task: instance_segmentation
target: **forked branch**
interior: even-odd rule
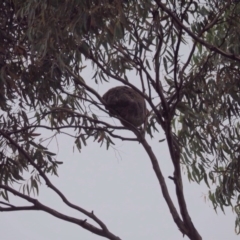
[[[59,189],[54,186],[46,175],[41,168],[37,165],[26,151],[8,134],[2,130],[0,130],[0,135],[10,142],[8,143],[14,145],[17,149],[28,161],[38,172],[41,177],[45,180],[46,185],[56,193],[63,201],[66,205],[84,214],[88,217],[90,218],[98,224],[101,228],[102,229],[99,229],[94,226],[90,224],[85,225],[83,226],[83,224],[82,220],[77,220],[73,218],[63,215],[59,213],[54,210],[47,207],[43,205],[35,199],[32,198],[26,195],[20,193],[13,189],[8,186],[2,185],[0,185],[0,189],[4,189],[34,204],[34,206],[41,208],[41,210],[45,211],[57,217],[59,217],[65,220],[78,224],[92,232],[94,228],[95,233],[101,236],[104,236],[112,240],[119,240],[119,238],[114,235],[110,232],[106,226],[93,212],[89,212],[82,208],[69,202],[68,200],[65,196]]]

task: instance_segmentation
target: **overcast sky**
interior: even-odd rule
[[[126,240],[144,240],[149,239],[154,240],[165,239],[163,240],[182,239],[181,235],[174,223],[160,190],[149,160],[141,146],[135,143],[120,143],[116,146],[116,150],[111,149],[107,152],[103,146],[100,150],[97,143],[92,143],[80,153],[73,153],[71,144],[60,140],[61,151],[58,155],[58,159],[65,162],[59,170],[59,178],[53,177],[52,181],[63,191],[70,201],[90,211],[94,210],[95,214],[102,219],[113,233]],[[40,212],[3,212],[0,216],[1,239],[6,240],[22,239],[27,240],[50,240],[54,239],[63,240],[69,239],[74,240],[82,239],[89,240],[101,239],[101,237],[92,234],[78,226],[58,219],[46,213]],[[205,202],[204,197],[208,190],[194,183],[184,182],[186,200],[191,217],[196,227],[204,239],[226,239],[230,240],[239,239],[234,232],[234,215],[228,210],[225,217],[221,212],[217,215],[212,208],[211,203]],[[78,213],[66,207],[61,200],[42,185],[40,196],[40,200],[47,205],[72,216],[84,218]],[[155,141],[152,145],[159,159],[160,164],[166,177],[172,174],[172,165],[164,144],[159,144]],[[174,200],[174,189],[171,180],[166,179]]]
[[[83,148],[81,152],[73,151],[74,140],[60,135],[57,142],[52,140],[48,150],[57,152],[57,160],[65,163],[58,169],[59,177],[50,177],[51,181],[60,189],[71,202],[89,211],[93,211],[107,226],[111,232],[118,236],[123,240],[175,240],[182,239],[182,235],[175,224],[164,200],[158,182],[151,165],[149,158],[139,143],[114,140],[116,145],[107,151],[105,145],[100,148],[99,143],[88,141],[88,146]],[[0,212],[0,224],[1,240],[50,240],[54,239],[63,240],[69,239],[74,240],[96,240],[102,238],[87,231],[76,225],[58,219],[44,212]],[[218,214],[214,211],[211,203],[204,197],[208,195],[208,188],[204,185],[199,185],[195,183],[189,183],[183,169],[184,191],[189,213],[196,228],[204,240],[234,240],[239,238],[234,231],[235,215],[228,209],[225,216],[219,209]],[[161,169],[164,174],[172,199],[176,203],[174,183],[168,177],[173,175],[173,168],[166,143],[157,141],[165,137],[161,130],[152,141],[147,134],[147,138],[158,159]],[[61,199],[51,192],[43,183],[40,189],[39,201],[65,214],[85,219],[83,215],[65,206]],[[121,85],[115,81],[97,85],[91,79],[93,73],[89,68],[83,77],[102,95],[111,87]],[[132,72],[132,83],[138,86],[139,79]],[[24,204],[24,202],[11,196],[11,201],[17,204]],[[118,120],[108,117],[108,121],[119,125]],[[130,132],[125,132],[126,136],[132,136]],[[43,136],[46,136],[46,131],[42,131]]]
[[[142,240],[160,240],[182,239],[182,236],[174,222],[164,200],[156,177],[153,171],[150,160],[140,144],[133,142],[115,141],[116,145],[107,151],[105,145],[100,148],[99,143],[89,141],[88,146],[83,148],[81,152],[73,151],[73,140],[64,136],[58,136],[58,142],[52,142],[49,146],[51,150],[57,152],[57,160],[65,162],[59,169],[59,177],[51,177],[52,182],[60,189],[71,202],[95,213],[108,227],[111,232],[125,240],[131,240],[135,239]],[[49,240],[56,239],[61,240],[72,239],[96,240],[102,238],[84,230],[78,226],[58,219],[44,212],[1,212],[0,221],[1,239],[6,240],[22,239],[27,240]],[[207,187],[188,182],[187,176],[183,174],[184,182],[184,190],[190,216],[203,239],[212,240],[226,239],[230,240],[239,239],[234,232],[234,224],[235,216],[229,209],[224,216],[220,209],[216,215],[210,202],[204,198],[208,191]],[[156,155],[167,182],[172,198],[176,204],[175,190],[173,182],[166,177],[172,176],[173,168],[165,142],[160,143],[157,141],[165,137],[162,131],[152,140],[147,137]],[[45,204],[65,214],[86,219],[80,213],[66,207],[58,197],[45,187],[44,182],[40,189],[39,199]],[[95,88],[101,94],[115,83],[103,85]],[[118,124],[118,120],[109,117],[109,121],[113,121]],[[15,203],[23,203],[23,202],[12,197]],[[126,131],[125,135],[132,135]]]

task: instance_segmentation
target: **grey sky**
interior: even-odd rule
[[[50,177],[51,181],[60,189],[71,202],[84,208],[89,211],[93,210],[96,215],[106,224],[110,231],[124,240],[175,240],[182,239],[182,235],[175,224],[164,200],[156,177],[153,171],[150,160],[140,144],[133,142],[122,142],[114,139],[116,145],[107,151],[104,144],[100,149],[100,144],[89,140],[87,147],[83,147],[82,152],[73,151],[74,140],[60,135],[57,143],[53,141],[49,147],[49,151],[58,151],[57,159],[64,162],[58,170],[59,177]],[[0,212],[0,228],[2,240],[50,240],[54,239],[63,240],[69,239],[74,240],[97,240],[102,238],[87,231],[76,225],[58,219],[46,213],[40,212]],[[188,182],[187,176],[183,174],[184,182],[184,190],[189,212],[195,226],[203,238],[207,240],[234,240],[240,238],[234,232],[234,225],[235,217],[229,208],[224,215],[219,208],[217,216],[210,202],[206,201],[203,195],[207,195],[208,190],[206,186]],[[165,142],[160,143],[157,141],[165,137],[162,131],[152,140],[147,136],[158,159],[162,171],[166,179],[172,198],[176,204],[175,190],[173,182],[166,177],[173,175],[173,168]],[[39,201],[65,214],[85,219],[83,215],[65,206],[61,199],[51,192],[43,183],[40,189]],[[110,88],[120,84],[115,82],[100,84],[96,86],[91,78],[92,74],[88,72],[85,76],[94,87],[101,95]],[[16,203],[24,203],[11,196],[11,200]],[[118,120],[108,117],[110,121],[119,124]],[[136,77],[133,75],[132,79],[138,84]]]
[[[53,176],[51,179],[70,201],[90,211],[94,210],[95,214],[102,219],[113,233],[125,240],[139,239],[137,240],[182,239],[181,234],[174,223],[163,197],[149,159],[139,143],[116,141],[115,149],[111,148],[107,151],[104,145],[100,148],[98,143],[89,141],[88,147],[83,148],[81,153],[72,150],[73,141],[62,135],[58,140],[59,151],[57,156],[58,160],[65,162],[59,169],[59,178]],[[92,234],[78,226],[58,219],[46,213],[40,212],[3,212],[0,218],[1,239],[6,240],[22,239],[27,240],[50,240],[55,239],[62,240],[69,239],[73,240],[77,239],[92,240],[101,239],[101,237]],[[204,186],[200,186],[194,183],[189,184],[184,174],[184,189],[190,215],[196,227],[204,239],[210,240],[221,239],[233,240],[239,238],[234,232],[234,216],[229,210],[225,217],[221,212],[217,215],[214,211],[210,202],[204,202],[204,195],[209,190]],[[153,141],[148,138],[157,156],[171,193],[175,202],[174,184],[167,177],[172,174],[173,169],[166,145],[157,141],[165,136],[161,132]],[[59,198],[42,184],[39,199],[45,204],[65,214],[86,219],[81,214],[66,207]],[[56,149],[56,142],[52,142],[49,149]]]
[[[181,235],[173,221],[166,204],[163,199],[149,160],[143,150],[135,143],[126,143],[116,146],[122,158],[118,158],[113,150],[105,151],[105,148],[99,149],[97,143],[91,144],[83,150],[81,154],[72,152],[71,143],[67,144],[61,141],[60,146],[61,150],[58,159],[64,161],[64,165],[59,169],[59,178],[53,177],[53,182],[62,190],[69,200],[89,210],[94,210],[95,214],[105,222],[111,231],[125,240],[136,239],[142,240],[149,239],[154,240],[163,239],[167,240],[174,239],[181,239]],[[6,240],[22,239],[27,240],[44,240],[57,239],[62,240],[69,239],[73,240],[81,239],[90,240],[101,239],[101,237],[96,236],[73,224],[65,222],[45,213],[39,212],[13,212],[9,213],[1,213],[0,221],[1,231],[1,239]],[[229,210],[226,217],[220,211],[217,216],[209,203],[204,202],[203,194],[207,192],[206,188],[193,183],[189,185],[185,180],[185,186],[186,200],[188,204],[188,208],[194,223],[204,239],[227,239],[232,240],[240,238],[234,234],[234,216]],[[44,187],[40,195],[40,200],[44,203],[66,214],[78,217],[82,215],[66,207],[61,200]],[[171,163],[164,144],[160,144],[154,143],[155,150],[158,150],[159,161],[166,176],[171,175],[172,171]],[[173,194],[174,193],[173,184],[170,180],[166,180]]]

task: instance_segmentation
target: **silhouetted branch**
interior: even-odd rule
[[[33,204],[33,206],[20,206],[16,207],[14,206],[7,208],[0,207],[0,211],[4,212],[9,211],[33,210],[40,210],[48,213],[58,218],[69,222],[74,223],[91,232],[100,236],[105,237],[111,240],[119,240],[121,239],[110,232],[108,230],[102,222],[101,226],[102,229],[100,229],[87,222],[87,220],[82,220],[75,218],[69,216],[61,213],[53,209],[48,207],[40,202],[38,200],[21,193],[8,186],[0,184],[0,189],[3,189]],[[92,211],[92,219],[96,217]]]
[[[93,220],[97,223],[98,223],[101,228],[102,228],[104,232],[109,232],[105,224],[91,212],[89,212],[82,208],[69,202],[68,200],[61,191],[54,186],[42,170],[31,158],[27,152],[14,140],[6,133],[4,131],[0,130],[0,134],[6,139],[8,140],[10,144],[14,145],[18,150],[29,162],[39,173],[41,177],[45,180],[47,186],[55,192],[63,201],[66,205],[84,214]],[[36,200],[31,198],[27,196],[22,194],[21,197],[28,201],[33,203],[34,204]],[[11,188],[11,192],[9,189],[10,192],[19,193],[14,195],[19,196],[20,193],[12,189]],[[7,187],[3,188],[6,189],[6,188]]]
[[[160,8],[164,11],[183,29],[196,41],[204,46],[210,50],[220,54],[221,55],[233,60],[240,62],[240,57],[237,56],[233,54],[228,53],[215,46],[210,44],[194,34],[191,30],[182,23],[181,22],[175,14],[169,9],[159,0],[155,0],[155,1],[159,7]],[[230,6],[230,3],[227,5]]]
[[[169,194],[165,180],[160,168],[158,161],[151,147],[144,138],[143,140],[142,138],[141,143],[146,151],[151,161],[152,165],[153,168],[160,185],[162,192],[162,193],[171,213],[175,223],[176,223],[182,233],[188,235],[188,231],[185,226],[183,221],[181,219],[173,203]]]
[[[108,130],[108,127],[90,127],[75,125],[70,125],[72,126],[66,125],[68,126],[51,127],[43,125],[30,125],[32,126],[23,127],[23,128],[8,132],[9,135],[16,134],[25,131],[29,129],[36,128],[43,128],[51,130],[59,130],[63,129],[78,128],[93,130],[97,130],[106,132],[111,136],[114,138],[117,138],[122,140],[123,141],[138,141],[137,138],[131,138],[123,137],[119,135],[113,134],[112,131]],[[127,128],[114,126],[111,128],[116,129],[125,129]]]

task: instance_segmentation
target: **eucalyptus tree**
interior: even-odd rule
[[[239,157],[239,116],[240,92],[239,65],[240,61],[239,28],[239,1],[159,0],[140,0],[136,1],[120,0],[43,0],[39,1],[25,0],[3,0],[0,4],[0,81],[1,85],[0,92],[0,193],[3,200],[0,204],[0,211],[41,210],[53,215],[58,218],[74,223],[91,232],[109,239],[120,239],[94,213],[72,203],[63,194],[50,180],[51,173],[57,175],[57,169],[61,163],[56,158],[54,153],[39,141],[39,129],[45,129],[55,136],[69,132],[79,150],[92,141],[98,140],[99,144],[113,145],[115,138],[125,141],[138,141],[147,153],[163,195],[173,219],[181,233],[191,239],[202,239],[190,216],[183,190],[181,166],[186,169],[189,180],[199,183],[203,181],[209,186],[215,186],[214,190],[209,191],[209,198],[215,208],[233,207],[236,213],[236,230],[238,234],[240,224],[239,191]],[[146,101],[148,110],[148,123],[144,130],[130,124],[118,125],[111,124],[101,117],[101,113],[108,114],[105,100],[94,90],[89,79],[84,79],[82,73],[87,69],[93,71],[92,79],[98,84],[108,85],[108,81],[114,81],[133,90]],[[176,191],[177,207],[173,201],[168,190],[158,157],[158,153],[153,151],[145,136],[157,137],[159,128],[164,132],[173,166],[173,175],[169,177],[175,186]],[[82,213],[89,219],[93,220],[94,224],[61,213],[43,204],[32,196],[32,192],[39,193],[39,181],[44,181],[48,187],[60,197],[66,205]],[[23,207],[12,205],[8,197],[9,193],[25,200],[30,204]],[[132,132],[134,137],[127,137],[121,134],[124,129]],[[26,173],[30,174],[29,181],[24,178]],[[130,73],[136,75],[135,79],[129,78]],[[23,186],[19,191],[15,186],[19,184]],[[121,116],[113,115],[122,122]],[[90,105],[97,109],[89,111]],[[146,134],[141,133],[146,130]]]

